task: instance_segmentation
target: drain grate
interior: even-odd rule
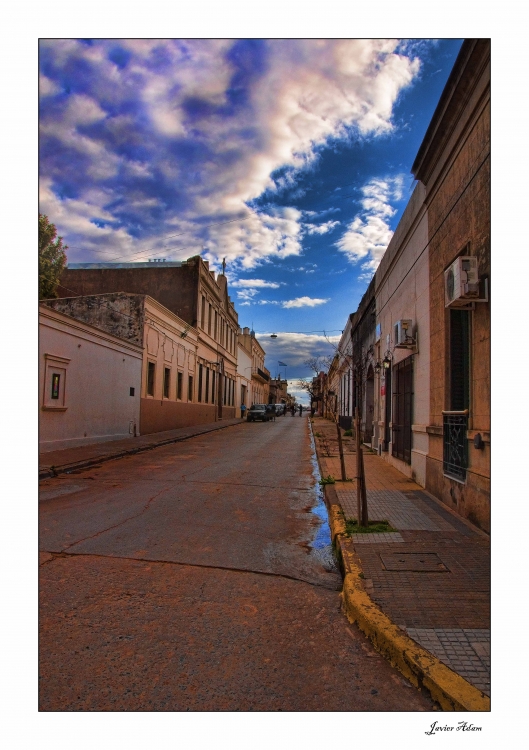
[[[379,554],[384,568],[389,571],[435,572],[449,572],[449,570],[440,559],[436,553],[389,553]]]

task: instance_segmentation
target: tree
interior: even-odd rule
[[[47,299],[57,297],[56,290],[58,285],[60,276],[66,264],[67,258],[65,252],[69,247],[62,244],[62,237],[57,237],[57,230],[54,224],[49,222],[48,216],[39,213],[39,299]]]

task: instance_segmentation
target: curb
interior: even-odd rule
[[[329,514],[331,537],[343,575],[342,608],[349,621],[356,624],[371,641],[375,648],[417,688],[425,687],[444,711],[490,711],[490,698],[449,668],[433,655],[419,645],[389,619],[372,600],[365,590],[362,582],[363,572],[354,559],[354,547],[352,541],[345,536],[345,517],[333,485],[325,485],[324,495]]]
[[[126,450],[121,450],[115,453],[82,460],[68,464],[57,466],[48,467],[39,471],[39,481],[48,478],[52,478],[62,474],[99,465],[104,462],[117,459],[142,452],[173,443],[179,442],[226,428],[237,426],[244,422],[236,423],[223,425],[189,435],[179,436],[167,439],[157,442],[149,443]]]

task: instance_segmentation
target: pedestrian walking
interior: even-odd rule
[[[268,416],[268,420],[273,419],[271,420],[275,421],[276,414],[275,409],[275,405],[271,404],[267,404],[269,405],[266,405],[266,412]]]
[[[241,408],[240,406],[241,412],[241,418],[244,419],[245,417],[247,408],[245,404],[241,404]]]
[[[299,416],[301,417],[302,415],[303,407],[301,403],[299,406]]]
[[[295,407],[296,406],[292,405],[290,410],[291,412],[291,416],[294,417],[295,413]]]

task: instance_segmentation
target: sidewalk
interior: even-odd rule
[[[364,449],[364,456],[369,520],[388,520],[397,533],[337,535],[346,574],[356,572],[352,590],[344,585],[344,599],[360,590],[359,599],[366,594],[382,613],[375,618],[390,625],[369,626],[371,639],[380,642],[386,635],[379,630],[393,630],[395,642],[409,643],[407,636],[419,647],[418,655],[435,657],[430,663],[440,662],[451,670],[445,677],[455,673],[486,696],[490,696],[490,542],[488,536],[454,513],[419,486],[371,451]],[[322,477],[331,476],[339,480],[341,473],[335,424],[322,418],[314,418],[312,426]],[[340,508],[347,519],[357,517],[356,480],[326,485],[327,504],[341,506],[334,513],[341,531],[346,532],[342,517],[340,527]],[[355,477],[356,455],[352,438],[343,438],[347,478]]]
[[[103,442],[67,449],[47,452],[39,454],[39,479],[43,479],[72,471],[86,468],[110,460],[152,449],[162,445],[177,442],[200,435],[242,423],[242,419],[237,418],[228,420],[220,420],[212,423],[197,425],[131,438],[127,438],[115,441]]]

